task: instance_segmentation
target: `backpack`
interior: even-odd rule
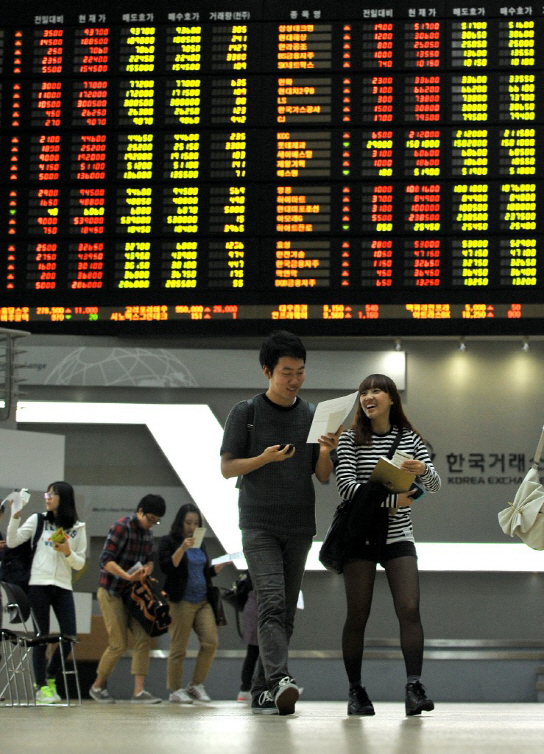
[[[148,635],[152,637],[161,635],[167,632],[171,622],[171,617],[169,611],[169,605],[165,593],[160,591],[157,581],[149,577],[145,577],[137,581],[133,582],[129,589],[127,589],[123,596],[124,601],[130,613],[142,626]]]
[[[6,548],[4,552],[4,556],[0,566],[0,580],[20,587],[26,592],[28,588],[32,565],[33,558],[37,544],[42,534],[44,525],[44,514],[37,513],[38,517],[36,531],[33,537],[15,548]]]

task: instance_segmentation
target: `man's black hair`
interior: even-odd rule
[[[300,338],[292,333],[284,330],[273,332],[262,344],[259,357],[261,366],[266,366],[271,374],[281,357],[289,357],[306,361],[306,350]]]
[[[137,511],[141,510],[143,514],[150,514],[160,518],[163,517],[166,511],[166,504],[164,499],[162,496],[154,494],[148,494],[141,499],[137,507]]]

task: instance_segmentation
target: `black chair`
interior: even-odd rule
[[[39,645],[59,644],[62,670],[66,699],[54,706],[80,706],[82,701],[74,647],[78,637],[57,633],[41,634],[26,594],[19,586],[0,581],[0,600],[2,620],[0,620],[0,628],[2,648],[2,664],[0,672],[4,671],[6,675],[6,682],[0,697],[8,693],[9,699],[5,706],[36,706],[36,698],[31,656],[32,649]],[[77,700],[72,703],[70,697],[68,679],[70,675],[74,676]],[[64,650],[63,642],[69,642],[72,658],[72,669],[67,669],[67,657]],[[8,616],[8,626],[4,625],[4,616]]]

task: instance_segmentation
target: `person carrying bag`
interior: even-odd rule
[[[365,630],[371,607],[377,564],[381,563],[386,573],[400,627],[401,645],[406,670],[405,709],[407,715],[417,715],[435,708],[421,681],[423,654],[423,631],[419,610],[419,579],[410,508],[419,491],[409,486],[419,476],[419,485],[428,492],[436,492],[440,487],[440,478],[433,465],[425,444],[404,413],[399,392],[393,381],[385,375],[375,374],[368,377],[360,384],[358,405],[351,429],[341,435],[338,446],[336,473],[338,490],[349,511],[346,526],[348,532],[341,555],[341,564],[347,600],[347,614],[342,637],[342,652],[349,683],[347,715],[374,715],[374,707],[362,683],[362,666]],[[380,504],[383,493],[371,485],[384,464],[393,467],[383,479],[387,481],[402,476],[407,485],[404,492],[388,492]],[[394,442],[398,443],[397,457],[403,458],[397,465],[383,460],[383,456],[390,453]]]
[[[164,587],[169,599],[172,622],[170,626],[171,642],[167,665],[167,685],[170,703],[190,704],[195,701],[207,703],[211,701],[204,684],[218,647],[218,625],[225,625],[219,588],[212,585],[212,579],[227,563],[211,566],[204,542],[198,547],[195,541],[195,530],[202,527],[202,517],[199,509],[192,502],[181,506],[174,520],[169,534],[161,538],[159,545],[159,563],[161,570],[166,576]],[[192,629],[199,639],[199,649],[191,680],[185,689],[181,685],[184,662]]]
[[[390,492],[382,483],[369,481],[361,485],[350,500],[342,500],[337,507],[330,527],[326,535],[319,554],[319,560],[326,569],[337,574],[341,574],[343,570],[343,564],[350,540],[357,538],[366,538],[374,544],[381,545],[385,543],[387,536],[389,513],[383,505]],[[402,432],[399,428],[386,457],[391,459],[402,438]]]

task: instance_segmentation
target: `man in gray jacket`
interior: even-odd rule
[[[327,482],[333,467],[329,454],[336,447],[341,428],[336,433],[321,437],[318,445],[306,443],[315,408],[297,395],[305,379],[306,350],[298,336],[280,330],[265,340],[260,350],[260,362],[268,384],[267,392],[234,405],[227,419],[221,451],[221,469],[224,477],[243,477],[238,500],[244,553],[257,597],[260,657],[253,680],[251,709],[254,714],[293,714],[300,692],[288,669],[288,648],[307,556],[315,533],[315,494],[312,477],[314,473],[320,482]]]

